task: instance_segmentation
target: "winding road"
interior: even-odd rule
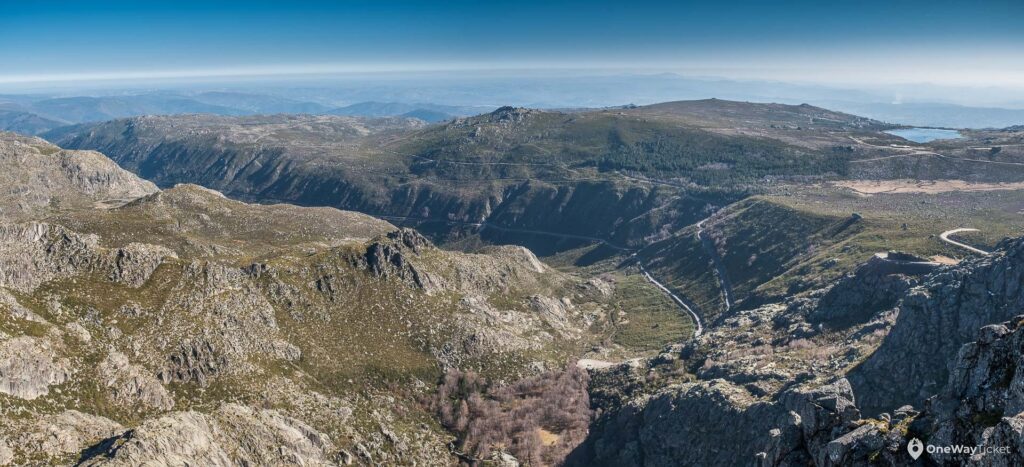
[[[699,337],[703,331],[703,326],[699,315],[693,310],[689,304],[674,293],[664,285],[652,277],[638,259],[637,264],[640,270],[647,280],[667,294],[675,302],[690,315],[694,322],[694,332],[693,337]]]
[[[1007,166],[1024,166],[1023,162],[996,161],[948,156],[931,150],[927,147],[922,148],[906,146],[888,146],[871,144],[850,135],[849,138],[859,144],[870,147],[899,151],[910,151],[899,154],[895,154],[865,159],[850,160],[850,163],[862,163],[902,157],[921,156],[930,156],[951,161],[971,162]]]
[[[708,219],[705,219],[697,223],[697,238],[701,241],[702,245],[712,260],[723,296],[725,311],[728,312],[731,308],[733,294],[730,282],[725,268],[717,249],[711,239],[705,235],[704,226]]]
[[[943,232],[939,236],[941,240],[947,243],[967,250],[983,256],[989,256],[991,253],[954,240],[949,238],[950,235],[965,232],[975,232],[980,230],[972,228],[958,228]]]
[[[519,229],[495,226],[486,222],[476,223],[460,221],[421,218],[408,216],[393,216],[377,215],[377,217],[389,220],[412,221],[430,221],[475,227],[482,230],[488,228],[506,232],[542,235],[568,239],[590,241],[599,243],[616,250],[628,252],[632,252],[631,256],[635,258],[637,249],[617,245],[600,238],[527,229]],[[694,337],[700,336],[703,331],[703,325],[699,314],[694,310],[695,306],[680,297],[651,275],[637,258],[637,265],[644,276],[647,280],[669,296],[672,300],[694,320]]]

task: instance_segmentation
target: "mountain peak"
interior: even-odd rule
[[[538,111],[526,108],[509,106],[504,106],[497,109],[490,114],[489,113],[491,122],[503,122],[505,121],[520,122],[525,116]]]

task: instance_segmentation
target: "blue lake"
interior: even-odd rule
[[[909,129],[889,130],[885,132],[905,139],[911,141],[919,143],[925,143],[936,140],[947,139],[956,139],[963,138],[959,131],[955,130],[938,129],[930,128],[911,128]]]

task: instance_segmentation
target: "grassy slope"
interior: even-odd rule
[[[652,176],[677,178],[705,185],[734,184],[748,182],[767,175],[779,176],[837,174],[846,172],[845,158],[787,144],[770,138],[739,135],[721,135],[695,126],[687,120],[661,116],[655,118],[612,111],[598,111],[579,114],[518,110],[506,110],[515,117],[504,118],[498,113],[475,117],[443,126],[435,126],[413,132],[393,145],[395,152],[418,155],[438,162],[424,162],[413,169],[419,173],[445,179],[518,178],[529,176],[536,179],[585,178],[616,170],[642,173]]]
[[[866,197],[838,189],[808,187],[785,194],[753,197],[728,207],[708,222],[707,232],[716,240],[717,248],[732,285],[735,300],[749,299],[747,306],[826,284],[831,279],[850,271],[877,252],[899,250],[927,257],[935,255],[962,258],[969,253],[940,241],[938,235],[944,231],[959,227],[979,228],[980,232],[960,236],[965,240],[982,248],[990,248],[1003,238],[1020,234],[1024,224],[1018,213],[1024,208],[1024,191],[959,192],[934,195],[914,194],[883,194]],[[671,287],[695,302],[711,321],[722,311],[721,289],[712,269],[710,258],[697,239],[695,227],[690,227],[639,252],[651,272]],[[862,217],[854,222],[853,213]]]
[[[631,274],[618,277],[616,293],[617,308],[622,312],[612,338],[613,342],[626,348],[647,351],[659,351],[666,345],[681,342],[693,333],[694,327],[691,318],[680,310],[661,290],[653,289],[641,274]]]
[[[706,317],[712,317],[724,310],[724,301],[713,266],[712,259],[705,250],[697,236],[695,227],[691,226],[662,241],[656,243],[640,251],[638,255],[648,269],[668,287],[678,292],[694,303]]]

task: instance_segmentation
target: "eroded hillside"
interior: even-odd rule
[[[161,190],[117,167],[99,153],[65,151],[38,140],[4,134],[0,154],[16,163],[4,174],[16,181],[47,180],[42,186],[27,183],[1,197],[7,210],[0,231],[0,444],[0,463],[82,463],[87,465],[198,462],[206,465],[380,463],[449,464],[455,460],[445,446],[450,436],[423,401],[447,369],[474,370],[498,383],[561,369],[568,359],[604,342],[625,354],[641,355],[646,348],[607,341],[617,330],[628,328],[627,313],[616,291],[622,276],[584,277],[554,271],[521,246],[496,247],[475,255],[441,250],[417,233],[362,214],[326,208],[249,205],[192,184]],[[685,340],[688,328],[681,326],[671,340]]]

